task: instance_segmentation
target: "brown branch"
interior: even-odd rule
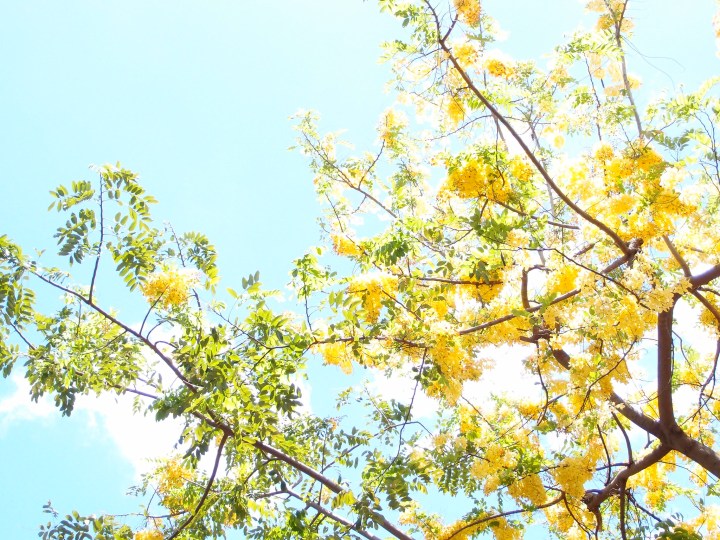
[[[380,540],[380,538],[361,529],[355,524],[330,511],[318,503],[306,500],[292,490],[286,489],[276,494],[286,494],[304,503],[308,507],[312,508],[319,513],[348,528],[349,529],[354,531],[361,536],[369,540]]]
[[[691,285],[692,290],[696,290],[701,287],[707,284],[716,278],[720,277],[720,265],[716,265],[711,268],[697,275],[693,276],[689,278]]]
[[[295,459],[281,451],[261,441],[255,441],[250,444],[262,452],[270,455],[284,462],[297,470],[302,472],[325,486],[336,494],[345,491],[343,487],[305,464]]]
[[[676,248],[669,237],[665,235],[662,237],[669,250],[682,269],[684,274],[688,278],[692,276],[690,269],[686,262]]]
[[[98,250],[95,261],[90,283],[88,297],[89,301],[92,302],[94,289],[96,280],[103,247],[104,237],[104,223],[103,184],[104,178],[101,174],[99,197],[100,220],[99,218],[100,233],[98,245]]]
[[[669,446],[662,444],[641,459],[629,465],[617,474],[614,479],[601,490],[594,492],[587,492],[584,498],[584,501],[589,511],[594,512],[598,511],[600,504],[606,500],[611,496],[620,492],[620,488],[626,481],[630,477],[638,473],[656,463],[672,450]]]
[[[657,357],[657,390],[659,414],[659,420],[663,429],[669,429],[676,424],[674,413],[672,398],[673,349],[672,327],[673,309],[673,305],[669,309],[658,314],[657,330],[658,334]]]
[[[219,444],[213,468],[211,474],[201,498],[194,511],[186,521],[167,538],[167,540],[173,540],[185,529],[191,524],[198,515],[202,507],[205,502],[214,483],[223,449],[230,434],[225,431]]]
[[[466,530],[477,526],[483,523],[499,518],[522,513],[534,512],[535,511],[553,506],[566,499],[564,493],[556,498],[546,503],[525,509],[518,509],[500,513],[484,517],[466,524],[461,528],[456,531],[449,537],[445,540],[451,540],[460,533]]]

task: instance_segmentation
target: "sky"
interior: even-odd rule
[[[237,286],[241,277],[259,270],[265,284],[283,289],[292,260],[322,239],[316,222],[319,212],[305,158],[288,149],[294,141],[291,116],[300,109],[319,110],[323,132],[344,129],[360,150],[373,144],[378,117],[394,100],[385,90],[390,68],[378,63],[381,42],[403,34],[398,22],[379,12],[375,2],[356,0],[276,0],[272,3],[222,0],[69,0],[55,2],[0,0],[0,230],[28,249],[53,247],[52,233],[59,217],[47,212],[48,192],[60,183],[94,178],[87,166],[117,161],[140,174],[145,187],[161,202],[153,212],[159,221],[169,221],[180,230],[202,230],[217,245],[224,286]],[[130,416],[125,402],[83,400],[73,417],[63,418],[47,403],[31,404],[21,379],[0,380],[0,460],[5,464],[0,502],[0,519],[6,539],[35,538],[43,504],[49,499],[62,514],[75,508],[87,513],[134,511],[142,501],[124,496],[149,464],[147,458],[167,453],[178,433],[174,425],[158,429],[151,420]],[[666,0],[631,0],[631,11],[638,28],[634,44],[645,55],[634,59],[649,89],[692,87],[719,70],[709,22],[715,8],[711,0],[691,0],[683,4]],[[540,59],[585,17],[582,4],[576,0],[520,1],[487,0],[483,7],[498,18],[507,38],[497,46],[515,58]]]

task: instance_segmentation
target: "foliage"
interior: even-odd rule
[[[448,10],[441,2],[380,0],[380,8],[399,17],[408,38],[386,44],[401,99],[381,117],[376,151],[348,156],[337,135],[320,135],[313,114],[299,117],[299,144],[311,161],[316,189],[327,210],[323,225],[335,254],[350,262],[348,275],[331,270],[318,247],[296,261],[291,276],[302,315],[279,314],[256,273],[248,276],[226,304],[214,292],[218,281],[215,249],[203,235],[156,227],[149,210],[153,202],[132,173],[115,165],[97,169],[99,180],[55,189],[51,207],[69,216],[56,233],[58,252],[73,267],[89,268],[87,283],[32,259],[7,237],[0,237],[0,363],[5,376],[22,359],[34,398],[51,393],[63,414],[71,414],[78,394],[131,393],[158,419],[183,418],[182,456],[170,457],[138,488],[167,510],[154,516],[148,509],[134,538],[218,538],[237,528],[248,538],[418,538],[457,540],[494,535],[498,540],[520,538],[533,523],[557,538],[695,538],[720,535],[720,508],[714,504],[720,461],[717,443],[720,403],[715,376],[720,348],[719,293],[713,282],[720,276],[720,162],[715,135],[720,113],[716,79],[693,92],[647,99],[625,62],[632,26],[624,0],[590,0],[598,24],[557,47],[547,68],[494,52],[497,25],[475,0],[454,0]],[[322,418],[303,409],[297,381],[321,356],[326,364],[403,381],[409,399],[352,388],[338,398],[342,418]],[[134,325],[98,301],[101,261],[110,258],[128,289],[147,302],[142,324]],[[42,538],[128,538],[128,526],[109,517],[83,518],[76,514],[41,529]],[[63,292],[65,303],[49,315],[38,310],[29,281]],[[417,402],[430,399],[434,417],[419,416]],[[205,454],[213,461],[209,471],[198,465]],[[667,516],[680,506],[688,519]]]

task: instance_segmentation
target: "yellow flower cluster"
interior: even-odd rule
[[[490,494],[496,490],[500,484],[500,475],[506,470],[514,468],[517,463],[517,458],[514,453],[498,444],[494,444],[487,448],[484,459],[479,459],[475,461],[471,467],[470,472],[472,476],[484,482],[484,491],[486,495]]]
[[[437,536],[437,540],[466,540],[473,536],[477,532],[484,528],[485,524],[474,524],[465,520],[461,520],[443,528],[442,532]]]
[[[521,538],[521,530],[512,527],[503,516],[499,518],[493,519],[490,525],[495,536],[496,540],[517,540]]]
[[[564,294],[574,289],[579,272],[578,268],[575,264],[566,263],[559,269],[553,272],[552,276],[548,281],[547,289],[549,293],[556,293],[560,295]]]
[[[453,46],[452,52],[455,57],[462,68],[465,69],[472,66],[477,60],[478,56],[478,52],[471,42],[465,42],[460,44]]]
[[[512,187],[508,178],[503,178],[496,168],[476,160],[470,160],[464,165],[453,170],[448,176],[445,187],[462,198],[476,198],[482,196],[497,202],[507,202],[512,194]]]
[[[344,373],[349,374],[352,372],[352,360],[353,356],[351,351],[345,342],[337,342],[333,343],[325,343],[320,346],[320,351],[327,365],[335,365],[341,368]]]
[[[332,234],[331,238],[333,245],[333,249],[338,255],[345,256],[358,256],[361,252],[359,246],[352,240],[344,234]]]
[[[365,319],[369,322],[377,322],[382,306],[382,300],[395,293],[397,289],[397,278],[388,274],[382,273],[375,273],[371,274],[364,274],[356,277],[350,284],[348,291],[352,294],[356,294],[360,295],[362,306],[365,312]]]
[[[472,26],[479,24],[481,12],[481,8],[479,0],[453,0],[453,3],[457,11],[460,18],[466,23]]]
[[[500,60],[495,58],[491,58],[484,62],[484,66],[490,75],[497,77],[506,78],[506,79],[510,77],[514,74],[514,69],[510,66]]]
[[[522,478],[511,484],[508,488],[509,493],[518,500],[522,499],[526,499],[534,505],[538,506],[544,504],[547,498],[546,492],[541,479],[539,475],[535,474],[531,474]]]
[[[595,27],[599,30],[606,30],[613,29],[615,24],[613,18],[608,14],[602,14],[598,19]]]
[[[466,355],[465,351],[460,347],[450,335],[444,334],[438,336],[435,343],[429,350],[429,354],[434,363],[438,366],[443,375],[447,378],[457,379],[461,379],[463,371],[463,366]]]
[[[592,456],[592,454],[587,454],[583,456],[569,456],[562,460],[558,466],[553,472],[555,479],[563,490],[569,495],[581,499],[585,492],[584,485],[592,476],[596,460]]]
[[[461,101],[459,97],[454,96],[450,96],[447,102],[446,109],[446,114],[451,126],[454,127],[464,120],[465,116],[465,111]]]
[[[714,505],[710,505],[703,508],[702,512],[696,517],[688,522],[683,524],[684,528],[692,530],[696,530],[702,527],[705,529],[703,537],[708,538],[716,538],[720,537],[720,506]]]
[[[429,356],[438,368],[442,376],[442,384],[437,382],[426,389],[429,395],[443,398],[453,406],[460,397],[464,381],[475,380],[481,375],[481,364],[460,341],[461,338],[455,337],[450,332],[440,329],[436,335],[435,342],[429,349]]]
[[[535,168],[524,159],[517,157],[513,157],[509,163],[509,171],[514,177],[523,182],[529,181],[535,173]]]
[[[708,309],[703,306],[699,316],[699,320],[700,324],[712,330],[716,335],[720,335],[720,323],[712,312]],[[711,298],[707,298],[708,302],[718,311],[719,309],[716,303]]]
[[[141,288],[142,293],[149,303],[165,308],[177,307],[183,304],[187,301],[191,287],[198,281],[189,273],[174,268],[170,268],[161,272],[155,273],[149,276]]]
[[[176,459],[172,459],[159,469],[158,485],[157,490],[160,494],[166,494],[182,486],[185,481],[189,476],[189,471],[183,467],[181,463]]]
[[[655,463],[628,479],[628,487],[636,488],[641,487],[647,490],[645,501],[650,508],[657,509],[662,508],[667,501],[670,495],[665,488],[667,487],[666,476],[669,471],[669,467],[665,464],[661,463]]]
[[[180,490],[192,476],[191,472],[182,466],[178,459],[172,459],[168,461],[156,471],[158,484],[157,491],[161,498],[162,504],[167,508],[173,510],[183,509],[187,510],[187,504],[183,500],[183,494]]]
[[[134,540],[163,540],[164,536],[162,532],[156,529],[154,530],[145,530],[136,532],[134,536]]]
[[[613,159],[614,155],[614,151],[612,146],[606,143],[602,143],[596,148],[595,153],[595,159],[603,163]]]
[[[461,293],[477,301],[484,303],[488,303],[498,296],[498,294],[502,291],[503,285],[502,283],[490,284],[479,281],[476,283],[466,283],[461,285]]]
[[[654,149],[647,147],[634,159],[635,166],[644,172],[649,173],[655,171],[660,166],[664,166],[664,159]]]

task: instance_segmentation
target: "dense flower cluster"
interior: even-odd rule
[[[348,288],[349,293],[360,296],[362,306],[364,311],[364,318],[369,322],[375,322],[378,320],[382,306],[384,300],[392,299],[397,287],[397,278],[387,273],[369,273],[357,276],[352,280]]]
[[[156,529],[152,530],[144,530],[136,532],[133,538],[135,540],[163,540],[164,536],[162,532]]]
[[[150,275],[142,286],[142,292],[148,302],[157,306],[168,309],[181,306],[186,302],[190,295],[191,288],[196,284],[197,278],[190,272],[173,268],[168,268]]]
[[[355,256],[360,254],[361,252],[360,248],[357,243],[347,236],[343,234],[332,234],[331,237],[333,248],[336,254],[343,256]]]
[[[480,0],[453,0],[453,3],[457,11],[460,18],[466,23],[472,26],[477,25],[480,21],[481,9]]]

